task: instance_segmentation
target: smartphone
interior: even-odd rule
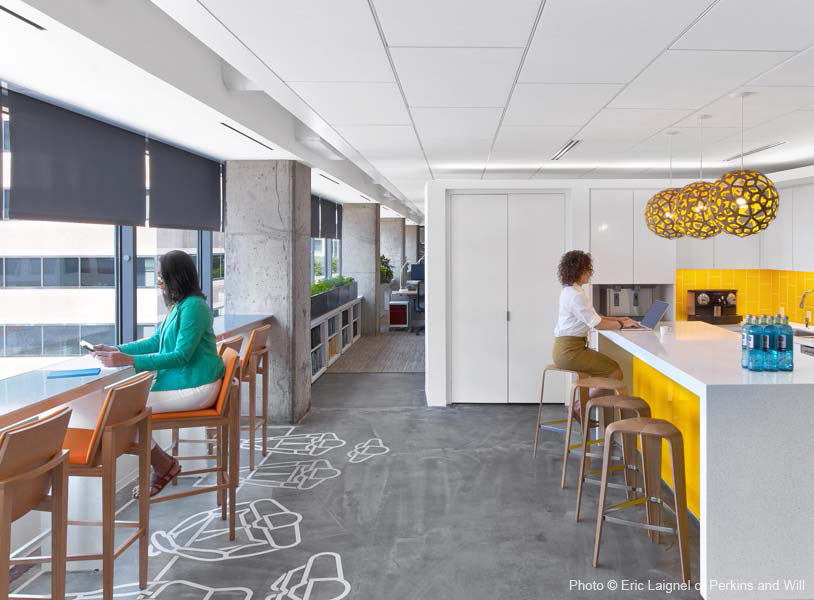
[[[79,346],[80,344],[80,347],[89,351],[93,353],[94,349],[93,345],[88,342],[84,340],[81,340]]]

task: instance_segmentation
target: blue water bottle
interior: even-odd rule
[[[762,335],[762,346],[764,353],[764,367],[766,371],[778,371],[778,365],[777,337],[778,331],[773,317],[769,316]]]
[[[752,324],[752,316],[747,314],[744,319],[744,323],[741,330],[741,364],[742,368],[749,368],[749,334]]]
[[[763,371],[765,362],[761,345],[762,343],[763,326],[765,325],[765,315],[763,315],[760,322],[757,321],[757,317],[755,317],[753,325],[750,329],[748,337],[749,347],[749,356],[748,367],[750,371]]]
[[[789,324],[788,316],[784,316],[782,322],[779,332],[778,339],[779,370],[786,371],[793,371],[793,331]]]

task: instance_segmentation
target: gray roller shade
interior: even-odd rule
[[[219,163],[154,140],[150,140],[148,146],[150,154],[150,202],[149,221],[151,227],[215,230],[221,230],[221,183],[220,178],[221,168]]]
[[[145,167],[145,137],[24,95],[9,91],[11,170],[11,186],[9,204],[9,217],[15,219],[65,221],[130,225],[144,225],[146,213]]]
[[[320,197],[313,195],[311,197],[311,231],[310,236],[313,238],[320,238]]]
[[[320,238],[336,238],[336,217],[337,219],[336,210],[337,205],[333,202],[321,198],[320,203]]]
[[[337,231],[336,238],[342,240],[343,207],[340,203],[337,206]]]

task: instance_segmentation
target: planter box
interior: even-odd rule
[[[354,280],[353,282],[313,296],[311,296],[311,318],[312,320],[327,313],[352,300],[358,296],[358,283]]]

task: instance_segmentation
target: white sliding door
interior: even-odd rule
[[[449,210],[449,353],[450,397],[452,403],[505,403],[507,398],[508,363],[507,346],[507,195],[479,195],[451,195]]]
[[[557,319],[560,288],[557,276],[558,263],[565,248],[565,199],[563,194],[511,194],[508,199],[508,303],[510,315],[508,326],[508,402],[513,403],[535,403],[539,401],[540,381],[543,367],[550,363],[554,329]],[[562,403],[565,380],[552,375],[547,380],[546,401]]]

